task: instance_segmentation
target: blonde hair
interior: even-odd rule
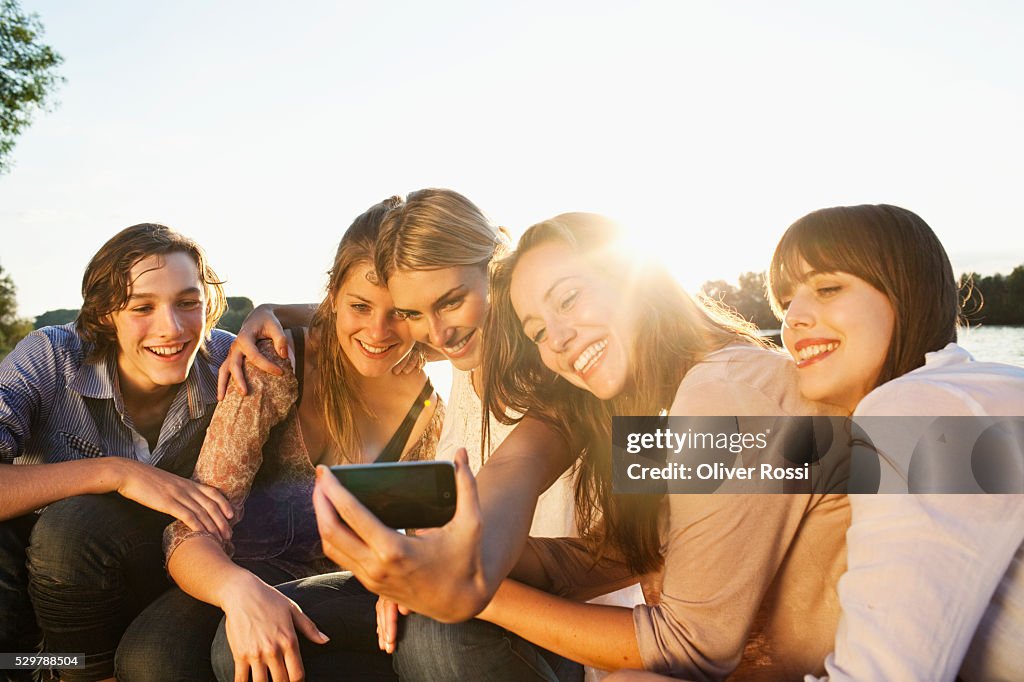
[[[390,210],[401,204],[402,198],[394,196],[373,206],[356,218],[341,239],[331,268],[325,297],[313,317],[312,326],[319,336],[319,380],[317,388],[323,418],[329,436],[345,460],[354,461],[354,454],[360,452],[361,442],[356,417],[360,412],[368,413],[368,408],[352,380],[353,373],[357,372],[342,349],[337,335],[335,301],[339,288],[359,264],[373,264],[375,248],[382,220]],[[368,277],[373,284],[380,286],[379,277],[372,273]]]
[[[376,251],[376,269],[385,285],[396,270],[433,270],[456,266],[475,265],[485,269],[492,259],[504,255],[508,250],[509,239],[507,230],[492,225],[482,211],[466,197],[452,190],[430,188],[412,192],[386,215],[382,223]]]

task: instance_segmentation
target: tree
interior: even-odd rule
[[[16,137],[31,123],[33,114],[40,109],[47,111],[50,97],[55,89],[64,79],[57,72],[56,68],[64,59],[50,47],[40,42],[43,29],[37,15],[22,13],[17,0],[0,0],[0,175],[10,169],[9,155],[14,146]]]
[[[22,338],[32,331],[32,324],[30,320],[17,317],[16,288],[9,274],[4,274],[2,266],[0,266],[0,359],[6,356]]]
[[[57,309],[47,311],[35,318],[34,328],[39,329],[45,326],[53,326],[62,325],[74,321],[79,313],[79,309]]]
[[[222,316],[216,327],[235,333],[237,333],[242,323],[247,316],[254,308],[253,302],[248,297],[227,297],[226,301],[228,308]]]

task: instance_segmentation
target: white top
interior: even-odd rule
[[[1022,679],[1021,657],[1024,634],[1024,495],[902,495],[851,495],[852,524],[847,537],[848,570],[838,584],[842,612],[834,652],[826,658],[826,670],[832,680],[954,680],[959,673],[964,680]],[[1024,368],[995,363],[977,362],[955,343],[939,351],[926,354],[926,365],[873,390],[858,406],[853,418],[879,416],[1024,416]],[[898,455],[921,435],[912,433],[894,437],[887,428],[883,434],[868,433],[879,450]],[[896,474],[906,479],[909,455],[889,457]]]
[[[466,447],[471,469],[475,474],[483,464],[481,445],[483,405],[472,386],[470,373],[453,367],[453,381],[437,450],[436,459],[452,460],[458,448]],[[574,522],[572,481],[571,472],[567,472],[539,497],[530,534],[539,537],[562,537],[577,536]],[[488,454],[498,447],[515,426],[503,425],[489,415],[490,439],[487,450]]]

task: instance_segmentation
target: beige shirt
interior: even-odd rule
[[[633,616],[639,646],[645,669],[691,679],[722,679],[735,671],[735,679],[796,679],[809,670],[820,670],[833,644],[839,613],[836,584],[845,567],[844,535],[850,520],[846,496],[798,494],[732,495],[728,494],[696,495],[666,495],[662,534],[663,572],[649,581],[648,603],[634,607]],[[817,414],[820,408],[799,398],[792,361],[780,354],[746,346],[731,346],[709,356],[690,371],[680,385],[670,415],[753,416]],[[602,584],[613,587],[625,581],[628,571],[612,558],[595,566],[583,543],[569,540],[530,540],[552,580],[556,594],[586,596]]]

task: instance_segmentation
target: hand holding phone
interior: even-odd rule
[[[384,524],[392,528],[427,528],[444,526],[453,517],[456,505],[455,468],[450,461],[422,461],[356,465],[332,466],[331,471],[341,484]]]

